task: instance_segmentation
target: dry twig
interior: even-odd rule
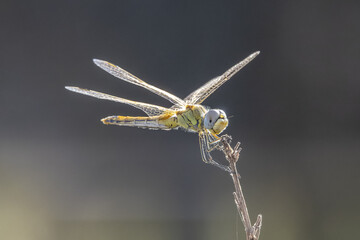
[[[223,135],[221,139],[222,148],[221,149],[225,155],[226,158],[229,163],[229,167],[231,171],[230,174],[232,178],[235,188],[235,192],[233,192],[234,198],[235,203],[239,214],[245,228],[246,236],[246,240],[258,240],[260,234],[262,223],[262,216],[263,215],[259,214],[256,221],[252,226],[249,215],[244,196],[242,190],[240,182],[240,176],[237,170],[236,165],[237,161],[238,161],[241,150],[239,141],[233,149],[230,145],[231,137],[227,135]]]

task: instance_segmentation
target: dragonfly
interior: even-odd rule
[[[202,159],[205,162],[218,167],[226,171],[230,172],[230,168],[219,163],[213,159],[210,153],[215,149],[221,149],[220,142],[221,138],[219,135],[225,130],[228,125],[228,119],[225,112],[220,109],[212,109],[200,104],[239,71],[256,57],[260,52],[258,51],[253,53],[241,61],[230,68],[221,75],[212,79],[188,95],[186,98],[182,99],[168,92],[149,84],[118,66],[106,61],[95,59],[92,60],[97,66],[114,76],[129,83],[142,87],[164,98],[171,102],[173,106],[169,108],[151,104],[126,99],[100,92],[72,86],[64,87],[68,90],[100,99],[112,101],[130,105],[141,110],[147,114],[147,116],[108,116],[100,120],[107,125],[113,125],[135,127],[157,130],[167,130],[182,129],[189,132],[197,133],[199,137],[200,151]]]

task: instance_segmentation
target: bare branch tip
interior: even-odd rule
[[[260,213],[257,217],[257,218],[256,222],[255,222],[253,227],[256,228],[261,228],[262,222],[262,216]]]

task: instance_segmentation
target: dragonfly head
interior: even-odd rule
[[[226,128],[228,124],[228,120],[226,115],[225,112],[219,109],[211,109],[205,114],[204,121],[204,127],[217,135],[221,133]]]

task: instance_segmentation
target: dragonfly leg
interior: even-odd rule
[[[229,167],[218,163],[212,159],[208,162],[208,163],[214,166],[218,167],[223,170],[227,172],[232,173],[231,169]]]
[[[216,140],[207,142],[207,151],[210,152],[216,149],[221,150],[220,140]]]
[[[199,135],[199,139],[201,151],[201,155],[204,162],[215,166],[220,168],[223,170],[231,173],[230,167],[220,164],[214,160],[210,154],[211,149],[209,149],[209,143],[206,133],[200,133]],[[218,145],[214,146],[217,147],[217,146]]]
[[[226,140],[229,144],[230,143],[232,139],[231,136],[227,135],[227,134],[220,136],[220,137],[213,133],[209,132],[207,135],[208,140],[209,150],[210,152],[214,150],[215,149],[222,151],[223,149],[223,145],[221,143],[222,140]]]
[[[223,147],[221,143],[222,137],[218,137],[218,136],[210,132],[211,133],[205,134],[205,135],[207,139],[208,149],[209,153],[210,152],[216,149],[220,151],[224,150],[223,149]]]
[[[210,152],[216,149],[222,150],[218,148],[220,147],[218,143],[215,144],[212,144],[214,145],[207,150],[209,152]],[[211,144],[213,143],[208,143]]]

